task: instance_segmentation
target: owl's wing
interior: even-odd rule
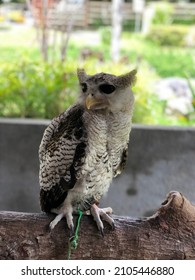
[[[127,162],[128,152],[128,142],[122,153],[120,165],[121,172],[125,167]]]
[[[75,184],[81,175],[81,169],[86,157],[87,133],[83,120],[84,108],[79,105],[74,105],[69,109],[58,117],[52,120],[52,121],[45,131],[43,137],[39,150],[40,168],[39,178],[40,184],[40,203],[43,211],[48,212],[53,208],[59,207],[67,196],[69,190],[73,188]]]
[[[115,177],[120,174],[121,174],[121,173],[124,169],[126,165],[127,161],[128,153],[128,142],[125,147],[122,151],[118,167],[116,169],[114,172],[114,177]]]

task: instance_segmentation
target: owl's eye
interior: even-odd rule
[[[87,84],[85,83],[81,83],[81,87],[84,94],[87,90]]]
[[[108,94],[110,94],[115,91],[115,87],[113,85],[109,84],[103,84],[99,86],[99,90],[103,93]]]

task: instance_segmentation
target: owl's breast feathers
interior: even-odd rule
[[[127,150],[130,128],[130,122],[126,120],[121,126],[121,121],[116,116],[117,124],[111,118],[110,123],[114,123],[114,129],[109,128],[106,136],[107,125],[109,121],[107,118],[87,112],[83,106],[76,104],[58,117],[54,119],[46,129],[39,149],[40,167],[39,179],[41,188],[40,193],[40,202],[42,210],[49,213],[51,210],[59,207],[67,197],[69,193],[73,194],[75,189],[78,195],[74,195],[74,199],[79,200],[79,195],[84,201],[86,196],[86,200],[94,203],[92,198],[99,195],[101,196],[107,189],[113,177],[117,176],[123,169],[127,159]],[[86,186],[77,187],[82,180]]]

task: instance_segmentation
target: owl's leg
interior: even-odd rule
[[[51,221],[49,226],[51,231],[52,230],[54,229],[54,228],[58,223],[64,216],[63,212],[62,214],[61,212],[60,214],[58,214],[52,222]]]
[[[69,210],[69,208],[65,210],[66,209],[61,209],[60,213],[56,216],[54,220],[51,222],[49,226],[52,231],[56,225],[57,225],[59,221],[60,222],[63,217],[65,217],[67,222],[68,227],[70,230],[70,237],[74,235],[74,227],[72,211],[72,206]]]
[[[100,231],[103,237],[104,235],[104,231],[103,233],[104,227],[102,221],[103,219],[104,220],[109,223],[112,227],[114,230],[114,220],[107,214],[112,214],[112,208],[108,207],[109,208],[100,208],[95,204],[93,204],[90,209],[91,214],[96,222],[97,226]],[[102,220],[100,219],[102,218]]]

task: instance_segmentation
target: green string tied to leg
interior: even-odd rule
[[[69,239],[68,254],[68,258],[70,261],[71,255],[71,250],[76,250],[76,249],[78,245],[78,234],[80,226],[81,219],[83,215],[83,213],[79,208],[78,210],[78,215],[79,215],[76,228],[74,236]]]

